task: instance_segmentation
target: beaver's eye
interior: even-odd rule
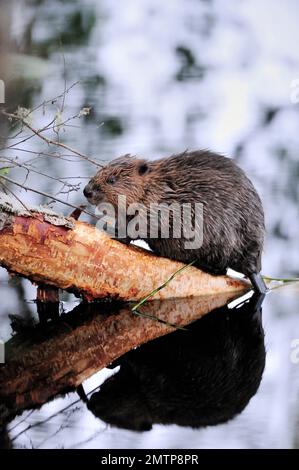
[[[141,163],[138,169],[138,172],[140,176],[143,175],[148,172],[149,168],[147,164],[148,163]]]
[[[107,178],[107,183],[112,185],[116,182],[116,178],[115,176],[111,176]]]

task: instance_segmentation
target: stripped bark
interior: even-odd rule
[[[0,206],[0,265],[39,284],[52,286],[82,295],[85,300],[92,300],[102,298],[111,298],[126,301],[138,301],[162,284],[175,272],[181,268],[184,264],[160,257],[134,246],[127,246],[113,239],[93,226],[75,219],[62,217],[52,212],[42,211],[17,211],[4,205]],[[225,292],[240,292],[248,289],[248,283],[225,276],[212,276],[193,267],[189,267],[178,275],[164,288],[155,294],[154,299],[162,299],[197,296]]]

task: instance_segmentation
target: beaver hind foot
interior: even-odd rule
[[[266,285],[262,276],[261,273],[253,273],[249,275],[249,278],[253,287],[254,291],[258,294],[265,295],[269,290]]]

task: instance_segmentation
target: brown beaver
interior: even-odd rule
[[[126,155],[112,161],[95,175],[84,189],[84,194],[91,204],[97,205],[104,202],[112,204],[116,210],[120,194],[126,196],[126,204],[139,203],[146,207],[147,232],[142,236],[138,236],[146,241],[155,254],[186,263],[195,262],[195,266],[212,274],[225,274],[228,267],[249,277],[256,291],[265,294],[266,287],[260,274],[265,227],[262,203],[252,183],[233,160],[206,150],[198,151],[186,152],[157,160],[151,161]],[[180,216],[174,212],[166,222],[165,216],[158,218],[159,230],[155,237],[150,236],[149,224],[152,204],[172,204],[175,203],[184,204],[189,203],[192,207],[192,222],[194,231],[202,229],[202,245],[193,249],[186,248],[183,235],[177,239],[170,230],[168,239],[161,236],[163,225],[167,224],[172,229]],[[195,203],[201,203],[203,207],[202,228],[195,216]],[[128,243],[134,238],[128,233],[124,241]]]

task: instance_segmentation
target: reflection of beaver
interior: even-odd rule
[[[258,389],[264,368],[265,358],[264,337],[261,322],[261,308],[256,306],[254,298],[239,308],[229,309],[223,306],[187,327],[189,331],[178,331],[150,342],[128,353],[113,365],[120,365],[120,370],[103,384],[99,392],[94,393],[88,403],[89,409],[98,417],[108,423],[119,427],[141,431],[151,429],[153,423],[198,427],[223,423],[241,412]]]
[[[256,291],[264,293],[266,288],[260,275],[264,233],[264,217],[261,201],[253,185],[243,172],[231,159],[205,151],[195,151],[180,154],[154,161],[148,161],[127,156],[115,160],[99,171],[84,189],[84,194],[91,203],[97,205],[102,202],[111,203],[116,209],[119,195],[126,196],[127,204],[140,203],[149,209],[150,204],[188,204],[203,203],[203,242],[201,246],[195,249],[186,248],[183,238],[171,237],[173,230],[170,231],[170,238],[155,237],[143,237],[155,253],[162,256],[187,263],[196,260],[195,266],[213,274],[224,274],[229,267],[246,275],[251,279]],[[193,212],[194,231],[200,230],[199,224],[202,222],[196,219]],[[175,215],[166,222],[173,229]]]

